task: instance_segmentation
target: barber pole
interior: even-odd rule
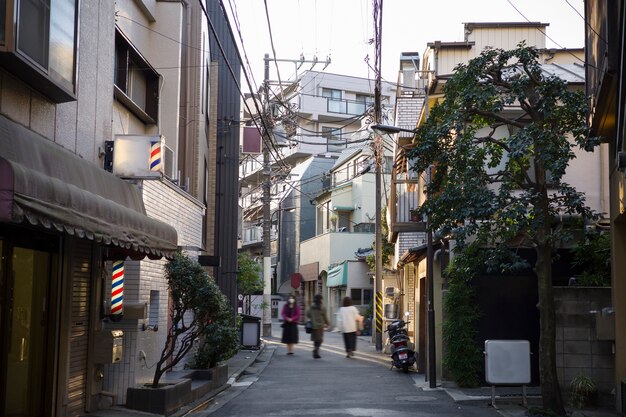
[[[114,261],[112,265],[111,309],[111,314],[112,318],[118,317],[121,318],[123,314],[123,299],[124,277],[124,261]]]
[[[150,161],[149,159],[150,172],[156,172],[161,170],[161,164],[162,160],[161,153],[162,155],[161,148],[161,141],[156,141],[154,142],[150,142],[151,147],[150,150]]]

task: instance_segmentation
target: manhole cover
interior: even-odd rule
[[[418,402],[435,401],[437,397],[427,396],[399,396],[401,397],[396,397],[396,400],[401,401]]]

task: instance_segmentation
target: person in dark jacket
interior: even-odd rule
[[[306,313],[306,317],[311,320],[312,324],[311,340],[314,342],[313,358],[317,359],[321,358],[319,352],[323,339],[325,329],[330,325],[326,311],[322,304],[323,297],[319,294],[315,294],[313,301],[313,303],[308,309]]]
[[[294,345],[298,343],[298,336],[299,334],[298,325],[301,315],[301,309],[297,304],[294,296],[292,295],[288,297],[288,302],[283,307],[281,313],[283,320],[283,329],[281,342],[287,344],[287,355],[293,355]]]

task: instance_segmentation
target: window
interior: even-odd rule
[[[346,113],[345,107],[342,98],[342,91],[334,89],[322,88],[322,97],[327,98],[327,111],[337,113]]]
[[[77,0],[0,0],[0,61],[1,65],[55,102],[75,101],[75,91],[77,20]],[[6,19],[9,11],[16,17]]]
[[[353,305],[370,305],[372,298],[372,290],[370,289],[355,288],[351,288],[351,293],[350,295],[352,299]]]
[[[158,111],[159,99],[158,95],[159,75],[128,40],[122,35],[120,31],[116,31],[115,48],[115,72],[114,76],[115,92],[115,97],[140,119],[147,124],[156,124],[158,120]]]
[[[332,152],[339,152],[346,148],[346,141],[342,137],[342,132],[341,128],[337,128],[325,126],[322,129],[322,137],[326,138],[327,144],[327,151]]]

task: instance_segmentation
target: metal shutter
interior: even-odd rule
[[[91,287],[91,245],[77,241],[75,245],[71,263],[72,298],[71,311],[71,320],[69,354],[69,370],[67,391],[68,395],[68,416],[84,415],[86,404],[87,363],[89,326],[89,302]]]

